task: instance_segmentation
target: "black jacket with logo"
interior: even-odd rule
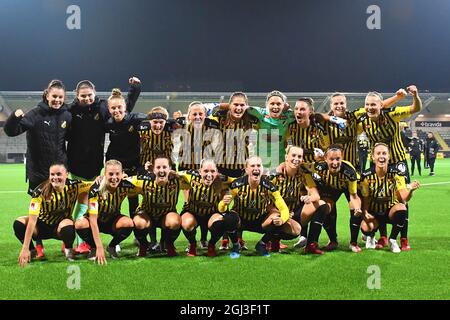
[[[72,115],[72,125],[69,133],[67,149],[69,170],[76,175],[88,179],[92,178],[99,175],[104,163],[105,125],[111,116],[108,110],[107,100],[96,97],[92,105],[86,106],[80,106],[76,98],[70,106],[70,111]],[[132,85],[129,90],[126,101],[128,113],[132,111],[139,96],[141,91],[141,85]]]
[[[54,109],[50,107],[43,100],[34,108],[21,117],[16,117],[14,112],[9,116],[3,129],[8,136],[17,136],[26,131],[27,150],[26,153],[26,178],[37,183],[42,182],[48,178],[50,165],[55,162],[61,162],[67,165],[67,157],[65,143],[67,133],[71,124],[72,116],[65,104],[60,109]]]
[[[147,115],[143,113],[131,113],[125,115],[124,119],[120,122],[116,122],[112,117],[106,122],[106,130],[109,134],[110,143],[106,155],[106,160],[114,159],[120,161],[124,169],[139,168],[140,142],[140,138],[138,128],[143,120],[147,119]]]

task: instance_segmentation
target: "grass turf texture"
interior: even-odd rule
[[[24,165],[0,165],[0,299],[268,299],[272,300],[285,299],[450,299],[450,218],[450,158],[436,162],[436,176],[428,177],[428,170],[424,170],[424,176],[416,177],[424,186],[416,192],[410,204],[410,224],[409,235],[412,251],[394,254],[386,249],[379,251],[363,249],[363,253],[353,254],[348,250],[349,232],[348,223],[349,215],[344,196],[338,203],[338,232],[340,245],[338,250],[321,256],[304,255],[302,251],[291,249],[296,240],[284,241],[290,248],[267,258],[256,256],[254,246],[261,235],[248,232],[243,233],[250,250],[243,252],[240,259],[231,260],[226,252],[221,252],[218,257],[208,258],[204,250],[199,257],[186,257],[184,252],[187,242],[182,233],[176,242],[179,257],[154,256],[149,258],[136,258],[137,248],[132,245],[132,235],[122,243],[121,259],[113,261],[109,258],[107,266],[96,265],[80,255],[75,263],[68,263],[61,252],[61,241],[45,240],[47,261],[34,261],[25,268],[18,268],[17,258],[21,247],[12,230],[12,223],[16,217],[27,214],[30,197],[25,192]],[[368,266],[379,266],[381,273],[381,289],[368,289]],[[67,282],[72,274],[68,266],[80,266],[80,290],[68,289]],[[327,237],[324,230],[321,235],[321,245],[327,244]],[[102,237],[105,244],[111,239],[106,235]],[[424,185],[438,182],[448,182],[444,184]]]

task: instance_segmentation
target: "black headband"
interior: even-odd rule
[[[160,119],[167,120],[167,116],[165,114],[158,112],[152,112],[154,113],[150,113],[149,118],[148,116],[149,120]]]

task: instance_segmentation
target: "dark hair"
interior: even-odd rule
[[[229,104],[231,104],[233,99],[237,97],[241,97],[244,98],[246,104],[248,105],[248,100],[247,95],[243,92],[238,91],[233,93],[232,93],[229,99]]]
[[[45,200],[50,200],[51,193],[54,191],[53,187],[50,181],[50,179],[47,179],[38,186],[39,189],[41,189],[41,193],[43,196]],[[67,173],[68,170],[67,167],[64,163],[60,162],[53,162],[49,167],[49,171],[52,166],[63,166]]]
[[[170,158],[166,156],[163,152],[158,152],[155,156],[153,163],[153,167],[157,159],[167,159],[170,167],[172,166],[172,162]]]
[[[65,92],[67,92],[66,91],[65,87],[62,81],[57,79],[54,79],[50,81],[46,89],[44,89],[42,97],[44,102],[48,104],[48,101],[46,97],[48,93],[52,88],[61,89]]]
[[[95,86],[91,81],[87,80],[83,80],[79,82],[78,83],[75,90],[78,95],[79,90],[85,88],[89,88],[95,90]]]

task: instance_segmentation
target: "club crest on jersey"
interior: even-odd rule
[[[67,122],[65,121],[63,121],[62,125],[61,123],[61,128],[64,128],[64,130],[67,126]]]
[[[130,133],[134,131],[134,126],[132,125],[128,128],[128,132],[130,132]]]
[[[292,194],[294,190],[293,187],[289,186],[291,187],[287,187],[285,191],[286,191],[286,194]]]
[[[98,121],[100,118],[99,113],[98,113],[94,116],[94,120]]]
[[[239,191],[238,193],[238,197],[242,199],[246,197],[247,196],[247,192],[243,191]]]
[[[155,192],[155,188],[151,186],[147,186],[146,189],[148,193],[154,193]]]
[[[255,200],[251,200],[249,203],[249,207],[251,208],[255,208],[256,206],[256,201]]]

